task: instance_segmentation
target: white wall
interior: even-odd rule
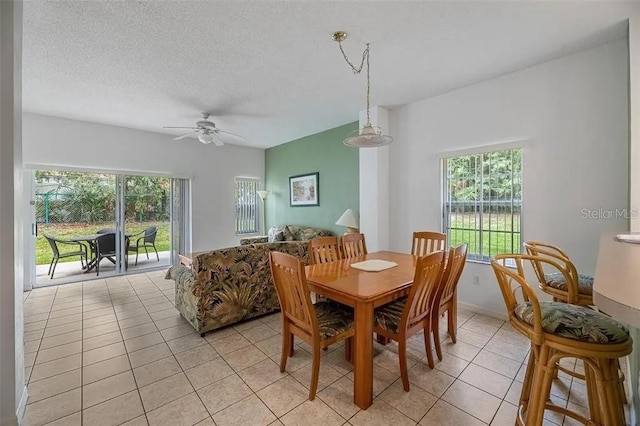
[[[19,231],[23,225],[22,206],[22,156],[21,143],[22,75],[22,2],[0,2],[0,112],[0,425],[17,425],[22,418],[27,400],[24,371],[23,322],[23,262],[21,254],[23,250],[23,239]]]
[[[237,245],[240,239],[234,233],[235,214],[234,181],[236,176],[264,178],[264,149],[225,145],[221,147],[202,144],[195,139],[172,140],[172,136],[92,123],[26,113],[23,118],[24,164],[34,164],[108,170],[139,171],[149,173],[167,173],[174,176],[191,178],[192,208],[192,251],[199,251]]]
[[[636,113],[636,115],[631,115],[630,124],[630,203],[632,208],[640,209],[640,180],[640,121],[637,114],[640,109],[640,76],[637,74],[640,69],[640,16],[635,16],[629,19],[629,67],[630,71],[629,78],[629,101],[631,114]],[[633,217],[630,222],[630,231],[636,232],[640,232],[640,214],[636,217]]]
[[[627,230],[627,219],[583,219],[582,209],[622,209],[628,207],[629,174],[628,89],[628,64],[627,41],[621,40],[448,93],[404,106],[392,111],[390,118],[390,133],[395,139],[390,151],[390,250],[409,251],[411,233],[415,230],[441,229],[441,191],[438,152],[524,139],[528,141],[524,154],[524,180],[523,239],[548,241],[565,248],[581,273],[594,274],[600,233],[607,230]],[[504,304],[491,268],[485,264],[467,263],[459,288],[459,300],[504,315]],[[472,274],[480,274],[481,285],[472,285]]]

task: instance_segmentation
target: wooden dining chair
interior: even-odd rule
[[[525,280],[524,263],[537,261],[536,256],[516,254],[496,255],[491,262],[505,303],[509,321],[513,328],[531,341],[531,350],[522,388],[516,421],[516,425],[539,426],[543,424],[545,411],[552,411],[571,418],[583,424],[612,426],[625,424],[623,405],[624,396],[622,379],[618,374],[618,359],[632,353],[632,343],[627,327],[609,317],[586,307],[552,301],[539,301],[533,287]],[[564,358],[577,358],[584,362],[589,411],[587,419],[583,413],[571,411],[571,407],[557,406],[550,398],[553,376],[559,363]]]
[[[413,233],[413,237],[411,254],[419,256],[424,256],[433,252],[441,250],[445,250],[446,244],[446,234],[437,232],[427,231],[418,231]]]
[[[323,264],[339,260],[341,258],[338,240],[338,238],[334,236],[328,236],[324,237],[319,237],[309,240],[308,245],[308,252],[309,264]]]
[[[280,372],[284,372],[288,358],[294,355],[294,336],[298,337],[310,345],[313,352],[312,371],[309,400],[314,400],[317,389],[320,363],[320,349],[346,339],[345,351],[351,351],[353,346],[350,339],[354,336],[354,315],[352,309],[334,302],[319,302],[314,305],[311,300],[305,274],[304,264],[299,258],[280,252],[269,252],[271,271],[281,309],[282,325],[282,349],[280,367]]]
[[[432,324],[436,353],[439,360],[442,360],[442,354],[439,327],[439,319],[446,311],[447,315],[447,331],[453,343],[456,343],[457,319],[457,285],[466,263],[467,251],[467,244],[463,244],[450,250],[445,269],[443,273],[435,303],[439,308],[438,315],[432,315],[433,324]]]
[[[432,319],[434,302],[442,275],[444,263],[444,251],[439,251],[418,259],[416,266],[413,283],[408,296],[378,308],[374,312],[374,332],[385,337],[398,342],[398,353],[403,387],[405,391],[409,391],[409,384],[407,366],[407,339],[421,330],[424,334],[425,346],[429,368],[434,368],[434,363],[431,345]]]
[[[555,300],[582,306],[586,306],[593,305],[593,277],[587,275],[579,274],[566,253],[558,247],[551,244],[535,241],[528,241],[523,244],[528,254],[535,257],[531,262],[542,291],[552,296]],[[542,258],[548,258],[554,260],[560,267],[555,266],[550,268],[539,261]]]
[[[340,241],[341,253],[343,259],[347,259],[366,255],[367,253],[365,238],[364,234],[360,233],[347,233],[341,237]]]

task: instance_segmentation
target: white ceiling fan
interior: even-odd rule
[[[164,129],[191,129],[186,133],[174,138],[174,140],[179,140],[188,137],[197,137],[199,141],[205,144],[213,143],[217,146],[221,146],[225,144],[220,136],[229,136],[246,141],[245,137],[217,128],[214,122],[208,120],[210,113],[206,112],[202,112],[203,119],[196,122],[194,127],[177,127],[165,126]]]

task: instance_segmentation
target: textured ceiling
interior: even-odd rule
[[[218,127],[246,136],[250,146],[268,147],[356,120],[365,103],[365,75],[355,76],[344,61],[329,34],[341,28],[350,34],[343,46],[352,61],[358,61],[366,41],[371,42],[372,103],[391,107],[435,95],[626,36],[626,18],[640,12],[639,2],[488,2],[250,1],[86,1],[28,1],[24,2],[23,103],[25,111],[164,133],[163,126],[190,126],[200,117],[200,111],[210,111]]]

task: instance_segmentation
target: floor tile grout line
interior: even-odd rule
[[[62,394],[68,392],[78,389],[77,387],[72,389],[57,393],[41,400],[35,402],[45,401],[45,400]],[[50,376],[36,381],[33,383],[37,383],[38,381],[47,379],[71,372],[78,369],[73,369],[67,371]],[[81,354],[80,370],[81,370],[80,388],[81,408],[82,406],[82,356]],[[49,422],[53,422],[74,414],[78,412],[73,412],[75,413],[66,414],[61,417],[53,419]],[[59,289],[56,285],[56,289],[52,303],[51,307],[52,309]],[[40,341],[39,346],[40,346],[44,337],[44,331],[43,336]],[[33,369],[36,365],[35,362],[31,370],[33,373]],[[78,355],[76,354],[71,354],[69,356]],[[48,324],[49,319],[48,317],[47,324]],[[41,352],[39,348],[38,353]],[[66,357],[62,357],[61,359]],[[45,328],[46,331],[46,325]],[[37,361],[37,355],[36,358]],[[50,361],[56,361],[55,360]],[[30,377],[29,380],[30,383]]]
[[[42,335],[39,340],[38,344],[38,348],[36,352],[36,355],[33,362],[34,362],[32,366],[28,377],[25,382],[26,382],[27,386],[30,382],[31,376],[35,367],[38,356],[40,352],[40,348],[42,344],[42,340],[44,339],[45,330],[46,330],[49,319],[55,298],[57,294],[59,289],[56,287],[51,303],[50,309],[48,313],[47,314],[47,319],[45,325],[45,327],[42,332]],[[24,341],[23,343],[23,348],[24,346]]]
[[[129,365],[131,374],[133,376],[134,382],[136,385],[136,389],[140,402],[145,420],[149,425],[149,421],[147,416],[147,412],[144,405],[140,391],[140,386],[138,386],[138,382],[135,375],[133,371],[134,370],[131,361],[130,357],[125,344],[124,343],[124,336],[120,327],[119,322],[118,323],[118,328],[120,332],[122,338],[123,346],[125,347],[125,351]],[[132,287],[128,278],[127,277],[128,285]],[[107,283],[107,290],[109,290],[108,287]],[[130,419],[126,421],[133,420],[133,419]],[[140,417],[136,416],[135,418]]]
[[[180,368],[181,372],[169,376],[154,382],[153,383],[157,383],[170,377],[177,376],[175,375],[182,374],[186,378],[189,385],[200,401],[209,415],[209,417],[213,417],[212,416],[204,403],[200,397],[200,396],[186,374],[186,372],[176,357],[176,352],[175,354],[168,345],[168,342],[162,334],[155,323],[155,321],[151,316],[149,312],[147,310],[143,303],[143,307],[151,319],[157,332],[158,332],[163,340],[164,344],[168,346],[171,353],[171,355]],[[176,401],[188,395],[187,393],[187,395],[183,395],[177,398],[167,402],[163,405],[166,405]],[[142,402],[144,413],[148,423],[147,409],[144,405],[144,402]],[[156,284],[152,280],[152,284],[157,288],[158,288]],[[212,346],[211,348],[215,353],[219,355]],[[135,378],[135,373],[134,375],[134,380],[136,380],[136,384],[137,384],[137,380]],[[209,342],[207,341],[205,342],[211,346]],[[174,308],[177,312],[177,310],[174,304]],[[141,402],[142,401],[142,397],[140,393]],[[168,356],[162,359],[168,358],[170,357]],[[160,408],[162,407],[158,407],[153,410]],[[127,350],[127,355],[129,355],[129,353]],[[140,391],[140,388],[138,388],[138,391]],[[148,412],[153,411],[152,409]],[[141,299],[140,302],[142,303]]]
[[[213,416],[209,411],[206,405],[202,399],[200,395],[191,382],[191,381],[187,375],[186,372],[180,363],[175,356],[175,355],[171,349],[172,348],[169,348],[171,353],[181,370],[184,375],[192,388],[194,393],[204,408],[207,413],[209,418],[213,421],[215,425],[215,421],[213,420]],[[233,372],[233,370],[231,367],[226,361],[212,346],[210,342],[206,340],[206,342],[211,348],[229,367]],[[160,331],[157,326],[154,319],[152,318],[154,325],[158,331]],[[160,333],[161,337],[165,340],[165,345],[166,343],[168,347],[168,344],[161,332]],[[153,282],[153,283],[159,290],[159,287]],[[174,307],[175,309],[175,303],[173,303]],[[145,414],[146,416],[146,412],[145,410]],[[146,311],[146,306],[145,309]]]
[[[263,388],[257,391],[254,391],[239,374],[239,372],[251,367],[259,362],[263,362],[262,361],[258,361],[258,362],[246,367],[243,369],[237,371],[232,367],[230,366],[222,354],[219,354],[220,356],[231,369],[245,384],[252,392],[270,411],[276,418],[278,420],[283,417],[287,414],[306,402],[307,399],[282,415],[282,416],[278,417],[261,398],[257,394],[257,392],[263,389],[265,389]],[[287,372],[287,375],[282,377],[274,382],[266,386],[265,387],[265,388],[276,382],[284,378],[285,377],[290,377],[294,380],[301,384],[304,388],[304,384],[302,383],[295,377],[289,372]],[[266,359],[271,359],[269,360],[273,361],[270,356],[256,345],[254,342],[249,341],[250,345],[255,347],[258,351],[262,352],[266,357]],[[330,384],[325,387],[326,388],[330,386],[347,375],[349,374],[345,373],[344,375],[332,382]],[[234,328],[233,329],[234,331],[246,339],[246,338],[241,332]],[[235,351],[230,352],[225,355],[227,355],[234,352],[245,349],[246,347],[244,348],[240,348]],[[252,395],[250,395],[246,397],[235,403],[230,405],[231,406],[247,398]],[[250,319],[250,321],[257,320],[261,319],[259,317],[254,319]],[[251,328],[254,328],[259,325],[264,323],[260,321],[260,323],[253,327]],[[336,412],[337,415],[344,419],[344,417],[343,416]],[[307,352],[303,348],[299,347],[298,349]],[[281,331],[273,330],[275,331],[279,334],[281,335]],[[330,408],[335,412],[335,410],[327,404],[325,403]],[[212,347],[211,342],[207,341]],[[229,407],[230,406],[226,406],[223,410]],[[300,367],[301,368],[307,367],[305,366],[307,365]],[[232,325],[230,325],[230,327],[235,327]],[[261,341],[266,339],[267,338],[260,340]],[[252,329],[248,329],[247,331],[251,330]],[[222,411],[221,409],[217,412]],[[322,359],[324,357],[321,357],[321,361]],[[337,348],[334,350],[338,350]],[[218,353],[217,350],[216,353]],[[274,336],[269,336],[272,337]],[[249,346],[248,344],[247,347]],[[212,416],[213,418],[213,413]]]
[[[453,385],[457,380],[459,380],[494,397],[495,396],[485,391],[465,382],[459,378],[462,374],[473,362],[480,352],[482,351],[495,335],[498,332],[496,331],[475,356],[470,360],[465,368],[461,371],[459,375],[455,377],[453,381],[447,387],[438,398],[438,401],[441,400],[446,403],[467,414],[479,420],[483,423],[483,421],[472,414],[448,402],[442,398],[445,394]],[[476,314],[475,313],[470,317],[461,325],[456,329],[456,336],[458,330],[465,324],[473,318]],[[426,417],[433,407],[433,405],[425,414],[418,423],[419,423]],[[499,409],[500,405],[498,405],[498,408],[492,417],[492,421]],[[503,399],[501,399],[500,404],[502,403]],[[449,355],[455,356],[454,355],[449,353]]]

